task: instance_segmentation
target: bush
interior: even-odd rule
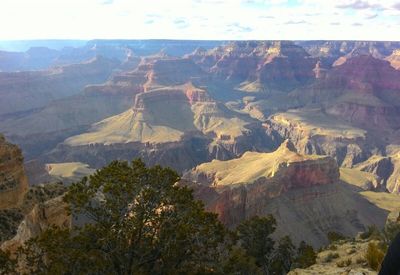
[[[368,244],[368,248],[365,255],[365,259],[367,262],[369,267],[374,270],[377,271],[378,271],[383,260],[385,253],[380,249],[376,243],[372,242]]]
[[[329,250],[337,250],[337,245],[330,245],[329,248]]]
[[[332,232],[328,232],[327,236],[330,243],[333,243],[341,240],[345,240],[346,238],[345,236],[340,233],[336,232],[334,232],[330,231]]]
[[[328,253],[324,260],[326,262],[330,262],[334,259],[335,259],[339,258],[339,254],[337,253],[331,253],[330,251],[329,255]]]
[[[297,252],[298,254],[296,261],[298,267],[302,268],[306,268],[316,263],[317,254],[315,252],[312,246],[308,245],[303,241],[300,244]]]
[[[366,260],[364,258],[360,257],[356,259],[356,264],[362,264],[366,262]]]
[[[337,267],[346,267],[351,265],[352,261],[350,258],[349,259],[340,261],[336,263]]]
[[[370,227],[369,225],[366,231],[361,233],[360,236],[361,239],[365,240],[371,238],[378,239],[380,234],[378,229],[375,225],[371,225]]]

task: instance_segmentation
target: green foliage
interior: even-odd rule
[[[331,253],[328,253],[324,260],[326,262],[330,262],[334,259],[335,259],[339,258],[339,254],[338,253],[334,253],[330,252]]]
[[[293,264],[294,264],[296,256],[296,249],[288,235],[279,240],[278,245],[275,251],[272,263],[270,269],[271,269],[273,274],[285,274],[289,271],[291,270]]]
[[[17,274],[16,269],[17,265],[17,261],[15,259],[11,259],[10,254],[7,252],[5,252],[0,249],[0,275],[8,275]]]
[[[360,234],[360,238],[365,240],[366,239],[372,238],[375,239],[379,238],[380,233],[378,228],[374,225],[370,225],[372,226],[368,226],[367,230],[364,232]]]
[[[385,226],[385,227],[381,235],[381,240],[384,244],[385,246],[389,246],[396,236],[400,231],[400,224],[399,222],[389,221]]]
[[[329,242],[332,243],[342,240],[344,240],[347,238],[341,234],[340,233],[331,231],[332,232],[328,232],[327,235]]]
[[[223,274],[249,275],[248,274],[260,275],[263,274],[262,270],[258,267],[254,258],[248,255],[245,250],[239,247],[233,247],[229,253],[229,257],[225,260],[222,262],[223,270],[222,268]]]
[[[271,234],[275,231],[276,227],[276,221],[272,215],[266,217],[254,217],[250,219],[243,222],[237,227],[236,232],[239,244],[243,247],[247,254],[255,259],[257,265],[261,267],[264,271],[268,270],[268,267],[272,261],[273,252],[275,241],[271,238]]]
[[[302,268],[306,268],[316,263],[317,254],[314,250],[312,246],[308,245],[303,241],[302,241],[299,246],[297,252],[298,255],[296,261],[298,267]]]
[[[365,259],[367,262],[369,267],[374,270],[377,271],[380,269],[380,266],[383,260],[385,253],[375,242],[370,242],[368,245],[368,247],[365,255]]]
[[[202,203],[194,200],[190,190],[175,185],[179,178],[175,171],[157,166],[147,169],[142,161],[136,160],[130,165],[126,162],[116,161],[87,178],[71,186],[65,198],[69,204],[71,213],[84,215],[92,221],[82,227],[69,230],[51,229],[39,237],[30,241],[21,254],[30,256],[27,259],[32,272],[47,274],[97,274],[148,274],[152,273],[175,274],[191,272],[193,274],[208,273],[217,268],[216,263],[220,253],[219,249],[224,240],[225,230],[215,214],[205,212]]]
[[[75,216],[84,216],[88,220],[83,226],[70,229],[51,228],[28,242],[18,252],[18,265],[28,274],[244,274],[284,274],[294,267],[306,267],[315,263],[316,255],[312,247],[303,242],[297,249],[287,235],[276,242],[271,237],[276,228],[276,221],[273,216],[255,217],[242,222],[234,231],[226,230],[218,220],[216,215],[205,211],[202,203],[193,199],[192,191],[175,183],[179,180],[177,173],[167,168],[155,167],[147,168],[142,161],[136,160],[131,163],[116,161],[77,183],[71,185],[64,199],[69,205],[68,211]],[[14,270],[17,262],[0,254],[0,259],[9,270]]]

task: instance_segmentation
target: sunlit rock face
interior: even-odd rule
[[[23,159],[21,151],[17,146],[12,144],[8,143],[2,135],[0,135],[0,210],[3,209],[16,207],[20,205],[28,189],[28,182],[24,172],[23,163]]]
[[[278,221],[278,234],[289,234],[297,242],[304,240],[316,246],[327,243],[326,232],[335,231],[350,235],[354,235],[367,225],[374,224],[383,225],[387,216],[386,212],[372,205],[366,200],[353,191],[348,185],[340,182],[339,177],[339,169],[334,159],[330,157],[297,154],[292,143],[285,141],[274,153],[246,153],[240,158],[227,161],[214,161],[200,165],[184,175],[182,184],[188,185],[194,189],[195,197],[202,200],[205,204],[207,209],[218,214],[221,221],[229,227],[234,227],[244,220],[255,215],[263,216],[272,213]]]

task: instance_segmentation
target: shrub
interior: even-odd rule
[[[333,245],[333,244],[329,246],[329,249],[332,250],[337,250],[337,245]]]
[[[334,259],[336,259],[340,256],[339,255],[338,253],[330,253],[332,252],[328,253],[324,260],[326,262],[330,262]]]
[[[356,259],[356,264],[362,264],[366,262],[366,260],[364,258],[360,257]]]
[[[350,258],[349,259],[340,261],[336,263],[337,267],[346,267],[351,265],[352,261]]]
[[[383,260],[385,253],[380,249],[376,243],[372,242],[368,244],[368,248],[365,255],[365,259],[367,262],[369,267],[374,270],[376,271],[379,270],[381,264]]]
[[[330,243],[336,242],[340,240],[345,240],[346,238],[345,236],[340,233],[331,231],[332,232],[328,232],[327,236],[329,241],[330,241]]]

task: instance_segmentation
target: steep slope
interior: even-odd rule
[[[52,153],[47,156],[46,162],[66,162],[81,161],[95,167],[106,164],[116,153],[125,147],[125,152],[117,157],[125,159],[129,155],[128,159],[138,155],[150,163],[160,163],[172,166],[180,171],[191,168],[201,162],[207,161],[213,158],[228,159],[241,154],[248,150],[261,150],[270,147],[270,141],[262,130],[261,124],[247,116],[228,109],[224,104],[212,100],[206,90],[199,88],[189,82],[185,84],[152,89],[136,95],[135,104],[132,108],[121,114],[106,119],[92,125],[91,129],[86,133],[70,137]],[[100,160],[105,152],[109,154],[103,160],[95,162],[95,156]],[[110,154],[110,150],[116,152]]]
[[[278,230],[277,235],[289,235],[297,242],[304,240],[317,247],[327,243],[326,232],[333,231],[340,232],[346,235],[353,236],[368,225],[374,224],[380,227],[385,223],[387,212],[374,206],[361,196],[350,186],[339,181],[339,170],[334,160],[330,157],[302,155],[295,152],[293,145],[286,141],[274,153],[246,153],[240,158],[228,161],[214,161],[200,165],[186,174],[183,177],[195,191],[195,197],[204,201],[208,210],[218,213],[220,220],[228,226],[234,226],[250,216],[273,214],[278,222]]]
[[[11,208],[15,207],[20,205],[28,189],[28,182],[24,172],[23,163],[23,159],[21,151],[17,146],[12,144],[8,143],[2,135],[0,135],[0,209]]]
[[[366,160],[370,155],[370,146],[372,149],[374,144],[367,139],[367,132],[348,123],[326,114],[319,108],[300,109],[290,110],[284,113],[279,113],[271,116],[268,121],[264,124],[268,132],[272,135],[278,136],[292,141],[299,152],[307,154],[329,155],[335,158],[341,166],[350,167],[357,163]]]

